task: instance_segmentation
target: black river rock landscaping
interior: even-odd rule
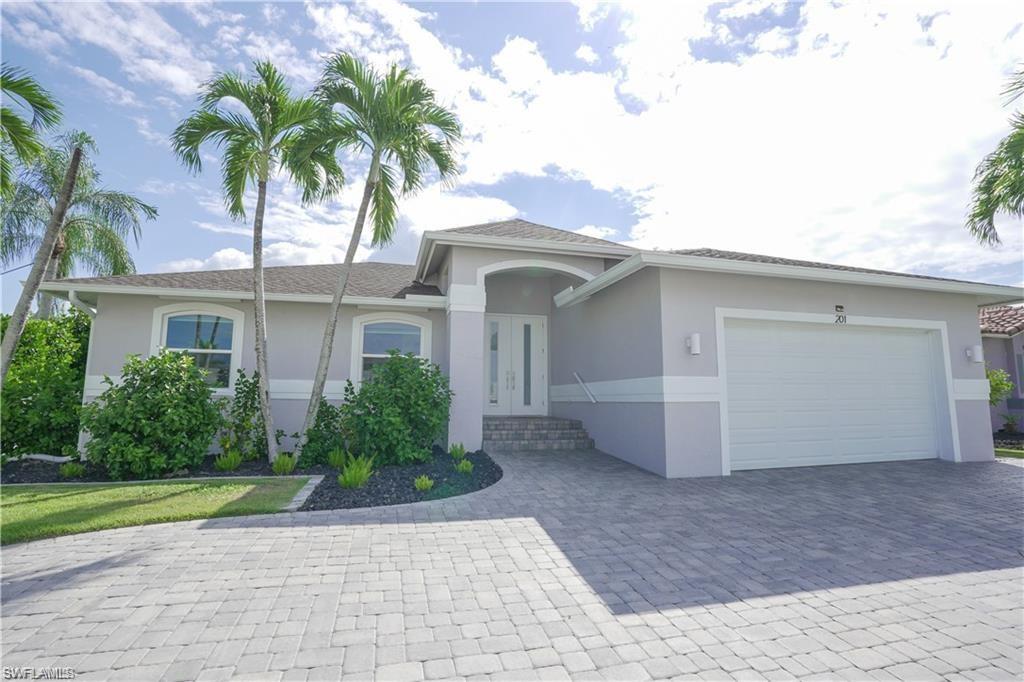
[[[456,472],[454,466],[457,460],[439,448],[435,448],[431,460],[427,462],[402,466],[387,466],[376,468],[368,482],[358,489],[343,489],[338,482],[336,473],[326,477],[314,490],[299,511],[342,509],[392,505],[452,497],[483,489],[497,482],[502,476],[502,469],[483,451],[465,454],[465,458],[473,463],[473,471],[468,474]],[[415,489],[413,482],[419,475],[428,475],[434,482],[433,489],[421,492]]]
[[[484,452],[467,453],[464,458],[473,463],[473,471],[467,475],[454,470],[457,461],[441,448],[434,447],[430,461],[410,465],[377,467],[364,487],[354,489],[342,489],[337,479],[338,471],[324,464],[294,470],[293,475],[323,475],[324,479],[314,490],[300,510],[305,511],[394,505],[456,496],[483,489],[497,482],[502,476],[502,469]],[[85,461],[85,475],[72,479],[61,478],[60,463],[30,459],[5,462],[0,469],[0,483],[30,483],[113,482],[104,469]],[[267,459],[245,461],[235,471],[223,472],[214,469],[214,456],[205,459],[201,467],[165,476],[164,480],[192,477],[273,477],[273,472]],[[428,475],[435,483],[429,491],[417,491],[412,482],[420,475]]]

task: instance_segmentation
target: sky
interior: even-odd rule
[[[251,75],[253,59],[270,59],[287,74],[295,94],[313,87],[325,55],[346,50],[382,69],[395,62],[420,75],[463,124],[460,178],[450,187],[431,179],[424,191],[401,200],[399,230],[392,246],[374,250],[366,239],[358,258],[411,264],[422,231],[516,217],[650,249],[709,247],[1006,284],[1023,283],[1024,222],[1005,217],[996,222],[1004,243],[997,249],[976,244],[963,227],[974,167],[1008,130],[1012,108],[1000,94],[1024,53],[1024,15],[1018,1],[916,0],[912,2],[732,0],[722,2],[552,3],[403,3],[381,0],[366,4],[274,3],[2,3],[2,61],[28,70],[64,104],[64,127],[89,131],[100,148],[95,160],[108,187],[131,192],[160,210],[132,251],[139,272],[246,267],[251,263],[251,223],[230,220],[222,204],[218,148],[206,148],[202,173],[193,176],[173,157],[168,140],[172,129],[193,110],[199,85],[225,69]],[[344,157],[348,185],[337,200],[306,207],[285,175],[272,181],[265,230],[266,265],[342,261],[366,169],[365,158]],[[3,311],[12,310],[26,271],[3,275]]]

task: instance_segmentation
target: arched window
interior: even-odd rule
[[[239,365],[238,361],[241,348],[242,312],[224,306],[185,304],[173,304],[155,310],[154,329],[156,335],[154,350],[161,348],[184,352],[193,357],[196,366],[206,372],[206,382],[216,389],[227,389],[231,387],[235,373]]]
[[[405,354],[409,353],[426,358],[430,358],[430,320],[410,315],[375,313],[356,317],[353,322],[353,348],[352,379],[357,382],[368,376],[373,371],[373,367],[385,361],[392,350]]]

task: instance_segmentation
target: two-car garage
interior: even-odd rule
[[[940,329],[753,319],[724,319],[724,360],[729,469],[736,470],[935,458],[952,449],[948,392]]]

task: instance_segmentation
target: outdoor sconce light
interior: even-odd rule
[[[984,363],[984,358],[983,347],[980,345],[974,345],[966,349],[966,357],[975,363]]]
[[[691,355],[699,355],[701,352],[701,338],[700,333],[692,333],[686,339],[686,347],[688,348]]]

